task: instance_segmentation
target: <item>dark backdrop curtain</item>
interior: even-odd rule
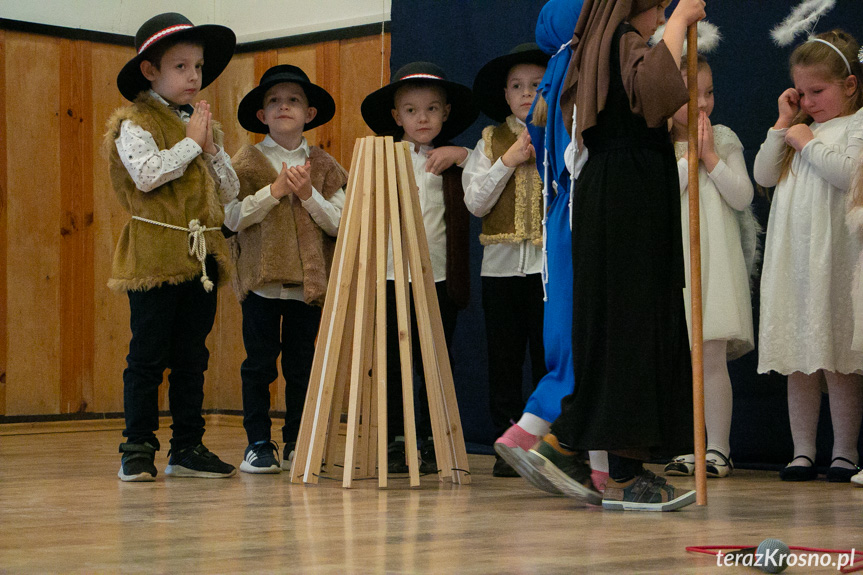
[[[713,71],[716,105],[711,120],[731,127],[742,140],[749,169],[766,132],[776,119],[778,95],[791,85],[787,62],[794,45],[780,49],[772,43],[769,31],[783,20],[800,1],[780,0],[707,0],[708,20],[719,28],[723,38],[716,50],[708,56]],[[544,0],[392,0],[392,73],[408,62],[423,60],[435,62],[445,69],[450,79],[472,87],[475,74],[484,63],[523,42],[534,41],[535,24]],[[784,376],[756,374],[756,351],[729,364],[735,397],[731,440],[733,458],[737,464],[784,464],[792,456]],[[479,220],[472,217],[471,276],[472,299],[469,308],[460,314],[453,347],[455,380],[466,441],[476,444],[475,450],[494,441],[487,400],[486,349],[480,294],[479,270],[483,251],[478,241]],[[863,40],[863,3],[859,0],[839,0],[834,9],[818,22],[816,33],[839,27]],[[832,437],[826,400],[819,429],[819,464],[829,464]],[[494,123],[483,115],[455,143],[473,148],[484,126]],[[769,204],[760,195],[755,202],[756,213],[765,227]],[[753,298],[757,335],[758,289]]]

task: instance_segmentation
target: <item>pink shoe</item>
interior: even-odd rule
[[[603,493],[610,475],[606,472],[591,470],[591,478],[595,488],[601,493]]]
[[[495,441],[496,444],[501,443],[512,449],[518,447],[526,451],[533,447],[539,439],[539,437],[531,434],[516,424],[514,424],[506,430],[502,436]]]

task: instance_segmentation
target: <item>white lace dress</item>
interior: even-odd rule
[[[762,277],[759,340],[759,372],[775,371],[786,375],[798,371],[809,374],[821,369],[843,373],[863,373],[863,352],[851,350],[855,324],[851,300],[852,275],[862,247],[858,238],[850,232],[845,222],[846,198],[863,145],[863,110],[854,114],[811,125],[815,138],[793,157],[789,173],[779,182],[786,130],[770,130],[755,160],[754,173],[756,182],[765,187],[775,186],[768,223]]]
[[[732,359],[754,349],[753,326],[750,291],[750,271],[744,255],[744,235],[749,246],[754,246],[754,226],[744,225],[745,220],[752,217],[748,209],[753,197],[753,187],[748,175],[743,154],[743,146],[733,131],[725,125],[715,125],[714,130],[714,147],[721,160],[709,175],[703,164],[699,164],[699,189],[702,283],[703,340],[726,340],[728,344],[728,358]],[[690,280],[688,162],[683,157],[687,150],[687,142],[675,142],[681,191],[681,213],[687,289],[684,290],[687,322],[691,333],[691,305],[689,288]]]

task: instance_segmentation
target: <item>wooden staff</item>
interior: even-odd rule
[[[697,81],[698,66],[697,57],[697,24],[692,24],[688,27],[687,54],[687,81],[689,93],[688,114],[689,226],[690,248],[691,341],[691,354],[693,389],[694,457],[695,461],[696,495],[696,505],[707,505],[706,461],[704,403],[702,288],[700,230],[699,186],[698,127],[699,115]]]

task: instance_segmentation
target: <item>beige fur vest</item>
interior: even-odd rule
[[[182,176],[146,193],[138,190],[121,160],[115,144],[123,120],[130,120],[150,133],[159,149],[169,149],[186,137],[186,125],[168,107],[142,92],[133,105],[116,110],[109,120],[103,144],[109,156],[111,182],[121,205],[132,215],[184,228],[188,227],[191,220],[197,219],[203,226],[220,228],[224,220],[224,212],[219,200],[215,182],[201,154],[190,162]],[[123,228],[115,250],[109,288],[122,291],[147,290],[163,284],[180,284],[202,274],[201,263],[189,253],[189,233],[131,219]],[[221,284],[230,274],[227,244],[221,231],[205,232],[207,252],[216,258]],[[213,139],[221,146],[222,134],[216,126]]]
[[[234,286],[240,301],[244,300],[248,293],[260,285],[274,282],[303,286],[304,300],[309,305],[323,305],[335,243],[335,239],[328,235],[316,224],[297,197],[290,195],[283,198],[266,216],[262,221],[239,232],[231,241],[231,249],[236,267],[236,273]],[[275,181],[278,172],[257,147],[246,145],[231,160],[240,182],[239,200],[251,195]],[[331,156],[313,145],[310,149],[311,184],[326,200],[346,185],[347,173]]]
[[[542,245],[542,184],[533,159],[527,161],[516,167],[514,174],[509,180],[492,210],[483,218],[480,239],[482,245],[506,243],[519,243],[528,239],[535,245]],[[482,131],[486,154],[493,163],[507,151],[525,128],[511,114],[504,123],[497,126],[488,126]]]

